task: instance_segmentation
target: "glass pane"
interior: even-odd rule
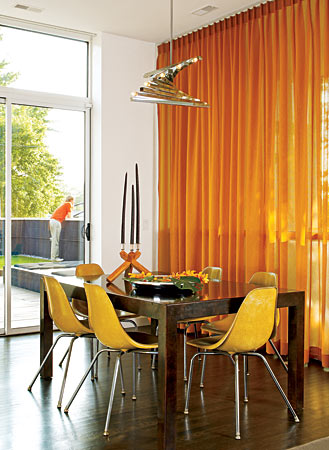
[[[76,40],[64,38],[4,26],[0,26],[0,51],[1,57],[0,66],[0,84],[16,88],[76,96],[87,96],[87,77],[88,43]],[[1,69],[5,69],[7,80],[1,80]],[[1,65],[4,60],[5,66]]]
[[[12,112],[12,281],[12,328],[39,325],[39,286],[41,274],[51,274],[60,270],[69,270],[74,272],[76,265],[84,261],[84,243],[81,232],[84,225],[84,113],[80,112],[19,105],[13,105]],[[64,201],[71,195],[74,199],[71,213],[71,201]],[[56,210],[55,219],[50,219]]]
[[[5,105],[0,103],[0,329],[4,329],[4,282],[3,284],[4,276],[3,278],[4,270],[4,259],[5,243],[4,239],[5,235],[5,219],[4,221],[5,213]]]

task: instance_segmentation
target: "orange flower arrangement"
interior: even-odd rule
[[[172,272],[171,277],[177,278],[179,279],[182,277],[186,277],[186,276],[199,278],[200,282],[201,282],[205,284],[209,283],[208,274],[204,274],[202,271],[198,272],[197,272],[194,270],[188,270],[180,273],[178,272]]]
[[[189,289],[195,292],[202,287],[202,284],[206,284],[209,282],[208,275],[201,272],[197,272],[194,270],[187,270],[182,272],[172,272],[171,275],[155,275],[150,272],[146,273],[145,272],[137,273],[129,273],[127,278],[124,279],[132,282],[136,280],[147,283],[157,281],[163,283],[173,283],[177,288],[182,289]]]

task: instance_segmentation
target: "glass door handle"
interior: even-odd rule
[[[84,225],[81,229],[81,235],[83,239],[86,238],[88,242],[89,240],[90,242],[90,223],[87,223],[85,227]]]

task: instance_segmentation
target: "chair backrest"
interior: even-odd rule
[[[92,331],[81,323],[74,314],[66,295],[61,285],[55,278],[44,276],[43,278],[47,294],[49,313],[57,327],[63,332],[79,334],[93,333]]]
[[[277,300],[277,288],[273,287],[257,288],[249,292],[242,303],[229,330],[221,339],[219,339],[217,345],[215,343],[209,348],[218,348],[218,350],[223,350],[234,353],[241,352],[254,351],[266,343],[270,337],[275,326],[275,315]]]
[[[222,268],[218,267],[208,266],[202,270],[203,275],[204,274],[208,274],[208,279],[212,281],[221,281],[222,275]]]
[[[80,277],[89,276],[99,276],[104,274],[104,272],[100,265],[99,265],[95,263],[91,263],[87,264],[81,264],[76,267],[76,271],[75,272],[76,276]]]
[[[104,345],[111,348],[121,350],[128,350],[137,348],[136,342],[127,334],[121,325],[112,303],[104,289],[101,286],[84,283],[88,303],[89,321],[91,326],[98,339]],[[139,348],[143,348],[142,346],[138,346]]]
[[[261,286],[267,286],[278,287],[278,278],[276,273],[270,272],[255,272],[251,277],[249,281],[249,284],[253,284]],[[275,325],[271,334],[270,339],[272,339],[275,337],[280,320],[280,314],[278,310],[277,309],[276,314]]]
[[[255,272],[251,277],[249,281],[249,284],[253,284],[261,286],[267,286],[278,287],[278,285],[277,274],[272,272]]]

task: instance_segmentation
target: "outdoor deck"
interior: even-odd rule
[[[29,290],[13,286],[11,290],[12,294],[12,328],[17,328],[34,326],[38,326],[40,322],[40,294]],[[4,295],[4,287],[2,278],[0,278],[0,328],[4,328],[4,303],[3,299]]]
[[[39,326],[40,322],[40,294],[36,290],[26,289],[25,287],[32,284],[29,280],[28,281],[29,275],[37,279],[33,284],[39,287],[39,277],[43,275],[51,275],[58,270],[74,271],[74,268],[80,261],[70,262],[57,263],[46,269],[26,270],[14,267],[13,268],[16,272],[20,272],[24,275],[21,277],[16,275],[14,278],[22,283],[24,287],[20,287],[12,285],[11,290],[11,301],[12,309],[11,314],[12,328],[22,328]],[[4,327],[4,286],[3,277],[0,277],[0,329]],[[70,268],[66,268],[69,264]],[[49,265],[51,263],[45,263]]]

